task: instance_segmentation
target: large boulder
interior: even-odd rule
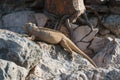
[[[0,30],[0,59],[2,59],[14,62],[15,63],[20,66],[27,68],[25,69],[30,69],[36,65],[39,61],[41,57],[42,53],[40,47],[31,41],[26,38],[19,35],[15,33],[5,30]]]
[[[61,46],[57,45],[45,44],[47,43],[41,42],[37,42],[37,44],[18,34],[5,30],[0,30],[0,59],[4,59],[5,60],[0,60],[0,66],[1,70],[0,75],[0,79],[2,80],[15,80],[17,75],[17,80],[24,80],[26,77],[26,80],[45,80],[49,79],[58,80],[72,80],[76,79],[91,80],[118,80],[120,79],[119,60],[119,53],[117,53],[117,56],[113,56],[113,65],[114,66],[110,65],[106,68],[94,68],[90,62],[86,59],[81,56],[81,55],[74,52],[73,51],[74,57],[72,61],[71,58],[70,53],[66,52]],[[108,46],[107,50],[105,47],[105,51],[112,54],[112,53],[108,51],[115,51],[119,52],[119,41],[120,42],[117,38],[118,41],[114,43],[114,41],[107,45],[105,46]],[[16,73],[17,72],[14,76],[12,75],[10,74],[14,74],[14,69]],[[7,72],[3,74],[2,75],[3,72]],[[115,46],[115,44],[118,45],[118,46]],[[108,50],[109,47],[111,50]],[[21,76],[22,76],[22,78],[18,77]],[[14,67],[15,69],[12,68]],[[6,75],[8,76],[3,76]],[[3,64],[4,62],[4,66]],[[29,71],[29,75],[28,73]]]
[[[39,42],[40,47],[43,49],[44,54],[43,54],[39,64],[36,66],[35,71],[34,71],[29,75],[28,80],[32,80],[35,79],[35,74],[36,76],[37,74],[36,79],[37,80],[38,78],[42,80],[53,79],[58,80],[58,79],[62,80],[66,80],[66,77],[71,74],[71,75],[73,74],[74,75],[73,73],[80,70],[80,71],[84,69],[90,69],[94,68],[88,60],[84,58],[79,54],[77,54],[74,52],[73,51],[74,56],[73,60],[69,59],[71,58],[70,53],[67,52],[63,50],[63,48],[58,45],[54,46],[55,45],[49,45],[45,43]],[[71,80],[73,80],[72,78]]]

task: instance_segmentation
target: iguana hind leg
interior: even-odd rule
[[[69,52],[71,55],[71,60],[73,60],[73,56],[74,57],[72,49],[70,48],[65,39],[62,39],[60,43],[60,44],[64,49],[65,47],[65,50]]]

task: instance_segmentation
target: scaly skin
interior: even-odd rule
[[[73,56],[72,51],[74,51],[80,54],[84,57],[88,59],[95,67],[97,67],[93,60],[90,58],[82,51],[68,38],[63,34],[57,31],[51,29],[45,28],[38,28],[35,24],[29,23],[27,23],[24,27],[24,28],[27,32],[28,34],[34,36],[35,40],[39,40],[52,44],[58,44],[58,43],[69,52],[71,53],[73,59]]]

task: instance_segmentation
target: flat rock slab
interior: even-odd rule
[[[88,47],[91,49],[95,52],[95,53],[100,51],[101,50],[106,46],[106,44],[110,42],[112,40],[109,38],[105,38],[95,37],[91,43],[92,44]]]
[[[82,41],[88,42],[92,40],[94,38],[98,31],[98,29],[93,30],[92,32],[90,32],[91,30],[89,26],[79,26],[78,28],[75,29],[73,33],[73,39],[74,39],[74,41],[76,43],[80,41],[82,42]],[[89,34],[88,36],[85,35]],[[83,40],[81,40],[82,38]],[[89,34],[90,33],[90,34]],[[86,37],[85,36],[86,36]],[[84,39],[83,39],[84,38]]]
[[[89,44],[90,43],[78,42],[77,44],[78,48],[82,50],[83,51],[85,51],[87,48]]]

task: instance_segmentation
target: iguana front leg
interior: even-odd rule
[[[72,49],[70,48],[65,39],[62,38],[61,42],[60,40],[60,44],[64,49],[65,47],[65,50],[69,52],[70,54],[71,52],[71,60],[73,60],[73,56],[74,57]]]
[[[28,39],[34,41],[35,40],[35,36],[33,35],[29,36],[31,37],[27,37]]]

